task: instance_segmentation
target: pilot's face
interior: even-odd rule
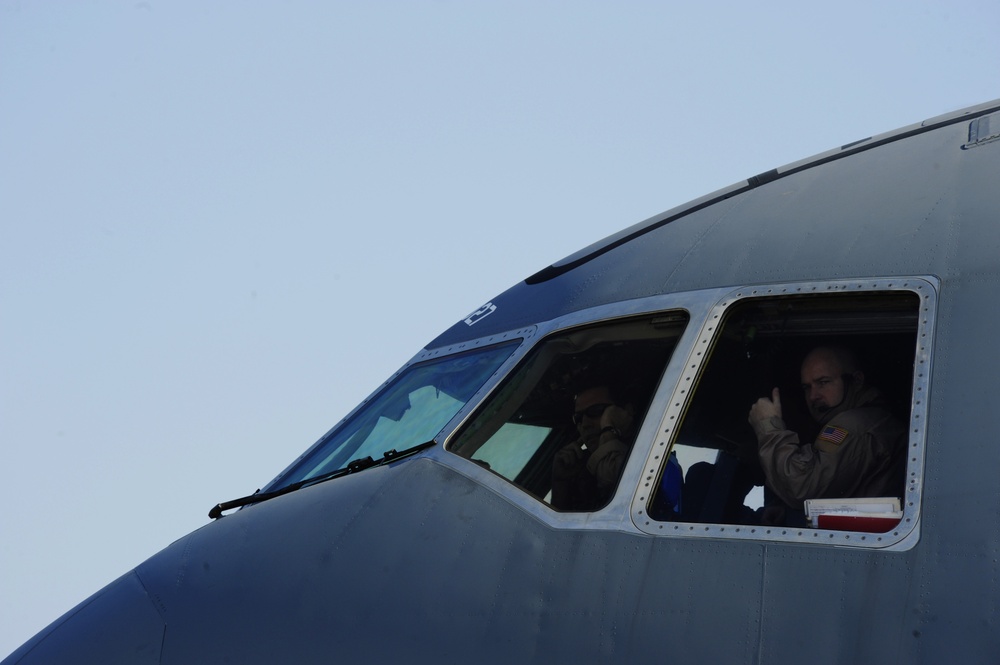
[[[820,420],[825,413],[842,403],[845,393],[845,385],[843,375],[843,369],[834,357],[823,354],[808,356],[803,363],[801,370],[801,381],[805,399],[810,413],[814,419]]]
[[[574,420],[581,435],[586,440],[596,438],[599,434],[602,414],[606,408],[614,404],[609,390],[605,387],[594,387],[584,391],[577,396],[574,407]]]

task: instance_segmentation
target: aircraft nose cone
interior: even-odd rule
[[[0,665],[49,665],[61,663],[99,663],[103,665],[155,665],[159,663],[165,630],[165,624],[134,571],[125,575],[81,603],[6,658]]]

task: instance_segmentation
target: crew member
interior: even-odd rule
[[[842,347],[818,347],[806,356],[801,367],[801,382],[809,413],[821,427],[814,443],[801,444],[797,433],[787,429],[782,418],[782,408],[779,390],[775,386],[771,398],[761,397],[750,409],[748,420],[757,435],[759,457],[769,487],[789,506],[800,509],[805,499],[886,496],[898,496],[902,489],[902,465],[905,448],[905,427],[889,412],[880,390],[866,384],[864,375],[851,352]]]
[[[634,410],[631,405],[622,406],[607,385],[598,385],[583,390],[575,397],[573,420],[581,437],[557,451],[553,461],[552,505],[558,509],[572,511],[586,511],[598,509],[609,500],[618,482],[621,471],[630,450]]]

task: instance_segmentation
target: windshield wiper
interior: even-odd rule
[[[372,467],[384,465],[415,454],[434,445],[436,441],[432,440],[399,452],[394,449],[384,453],[381,459],[375,460],[369,456],[353,460],[344,468],[299,481],[273,491],[263,492],[258,491],[251,495],[218,504],[209,511],[208,516],[212,519],[217,519],[223,516],[223,512],[244,506],[265,501],[321,482],[365,470]]]

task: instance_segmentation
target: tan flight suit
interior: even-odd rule
[[[560,510],[587,511],[598,509],[607,503],[616,487],[630,447],[610,432],[600,436],[600,443],[596,450],[586,449],[577,441],[566,445],[556,453],[553,463],[552,505]]]
[[[782,419],[775,417],[760,424],[757,432],[759,457],[769,487],[791,507],[802,508],[804,499],[888,496],[900,496],[902,489],[901,456],[905,454],[906,428],[886,410],[880,391],[872,387],[863,387],[859,390],[851,387],[842,403],[825,415],[815,443],[800,445],[798,434],[786,429]]]

